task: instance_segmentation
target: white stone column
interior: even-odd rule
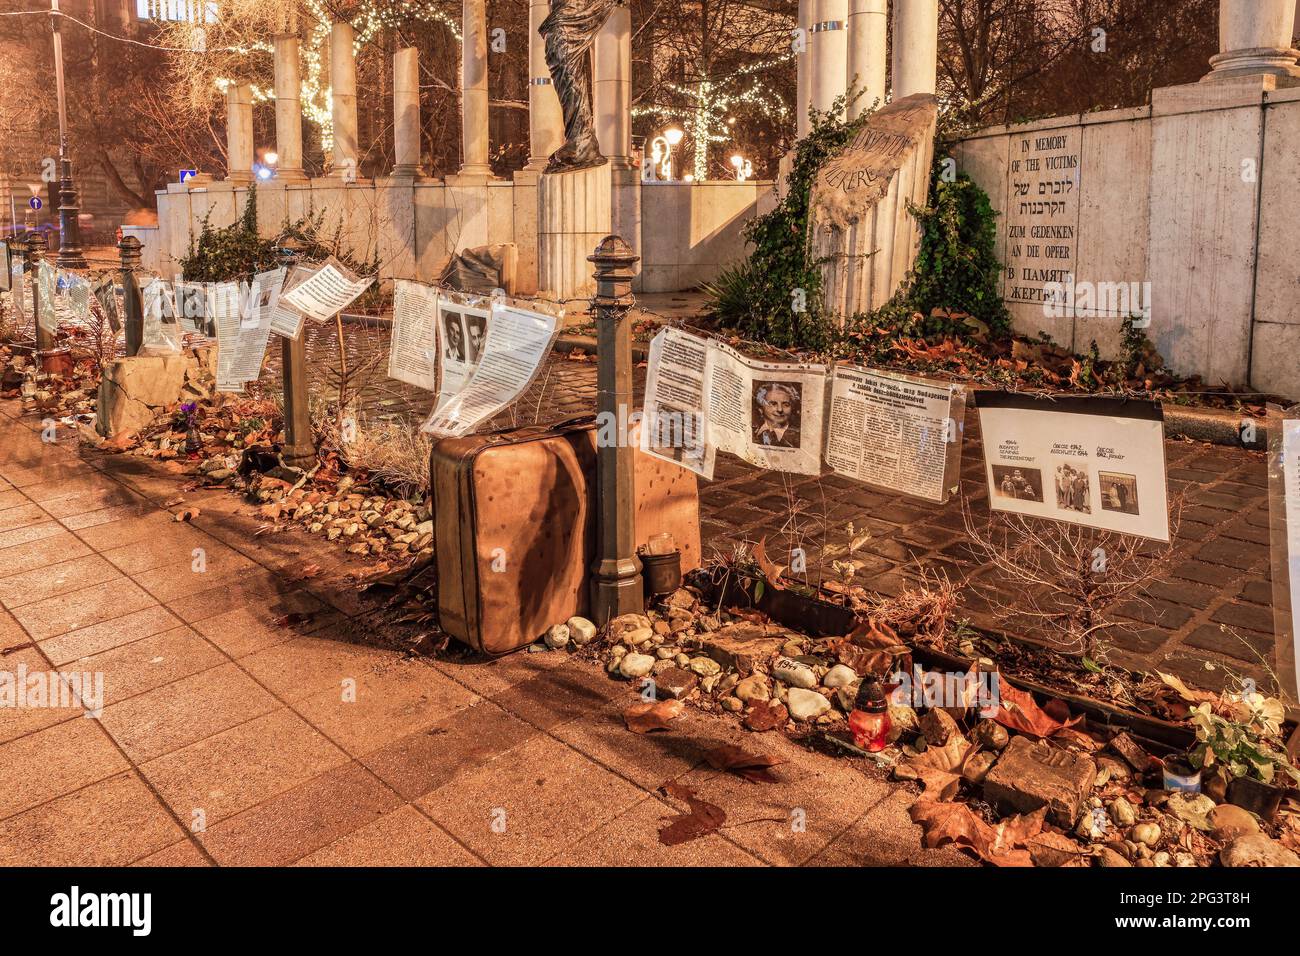
[[[615,7],[597,36],[594,47],[593,100],[597,136],[602,153],[617,165],[631,164],[631,12],[629,7],[620,5]]]
[[[486,0],[463,0],[462,85],[462,142],[463,154],[460,175],[464,177],[490,177],[489,150],[488,36],[486,10]]]
[[[1220,0],[1220,53],[1210,60],[1214,71],[1204,79],[1208,82],[1223,82],[1243,77],[1264,76],[1300,78],[1300,52],[1293,48],[1297,11],[1296,0]]]
[[[848,21],[848,64],[847,79],[850,92],[861,91],[857,99],[850,103],[848,113],[850,119],[857,117],[877,104],[881,106],[885,105],[887,74],[887,41],[888,25],[887,0],[852,0]]]
[[[333,146],[331,164],[331,174],[340,178],[354,180],[359,177],[358,125],[354,44],[354,29],[349,23],[332,24],[329,45],[330,60],[331,114],[333,129]]]
[[[937,78],[938,0],[894,0],[894,45],[892,63],[892,83],[894,100],[917,93],[936,93]]]
[[[562,146],[564,141],[563,113],[545,58],[545,43],[538,29],[549,12],[549,0],[530,0],[529,13],[529,110],[530,154],[527,169],[538,171],[544,170],[550,155]]]
[[[813,107],[821,111],[830,110],[836,98],[844,94],[847,80],[848,36],[847,32],[848,0],[813,0],[812,9],[813,20],[810,37],[811,69],[811,99]]]
[[[236,184],[246,184],[253,180],[254,153],[251,85],[247,83],[231,83],[227,90],[227,181]]]
[[[808,111],[811,100],[811,90],[810,59],[812,7],[813,0],[799,0],[797,26],[799,30],[802,43],[796,53],[797,75],[797,94],[796,98],[797,120],[797,137],[802,138],[808,134],[810,127],[808,116]]]
[[[421,165],[421,128],[418,50],[412,46],[398,50],[394,55],[393,111],[394,115],[394,167],[391,174],[395,177],[414,178],[423,176]]]
[[[301,89],[299,55],[299,41],[297,35],[279,35],[274,38],[274,81],[276,128],[277,177],[282,182],[301,182],[307,179],[303,169],[302,148],[302,126],[300,96]]]

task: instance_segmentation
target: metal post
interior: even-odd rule
[[[634,480],[634,449],[617,439],[612,446],[601,445],[597,450],[597,493],[598,549],[592,580],[592,619],[599,627],[621,614],[644,612],[644,597],[640,562],[635,553],[634,526],[635,491]],[[630,290],[638,257],[620,236],[607,236],[587,260],[595,265],[596,294],[592,302],[597,326],[598,381],[597,411],[605,420],[626,421],[633,407],[630,310],[635,302]]]
[[[306,353],[306,327],[305,321],[297,339],[281,338],[285,443],[280,457],[286,466],[308,470],[314,465],[316,456],[310,417]],[[295,247],[288,245],[280,251],[281,264],[286,270],[286,277],[296,263],[299,253]]]
[[[42,327],[40,319],[42,306],[39,275],[40,267],[48,248],[48,242],[43,234],[38,232],[29,234],[27,242],[27,270],[30,276],[33,306],[33,314],[36,332],[36,348],[38,353],[53,349],[55,345],[53,332]]]
[[[79,223],[79,207],[77,193],[73,182],[68,147],[65,92],[60,20],[59,0],[51,0],[51,19],[53,34],[60,141],[60,179],[58,192],[60,229],[60,247],[56,262],[61,268],[87,268],[87,262],[81,250]]]
[[[143,326],[144,322],[142,297],[136,275],[142,264],[142,243],[136,236],[125,236],[118,244],[121,266],[121,277],[124,299],[124,322],[126,353],[127,357],[138,355],[143,342]]]

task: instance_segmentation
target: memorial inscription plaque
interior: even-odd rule
[[[1006,300],[1009,306],[1028,304],[1040,308],[1045,304],[1065,308],[1065,315],[1072,315],[1070,290],[1075,280],[1080,186],[1080,130],[1073,128],[1034,132],[1011,138],[1010,185],[1006,215]]]

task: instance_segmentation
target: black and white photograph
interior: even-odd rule
[[[465,363],[466,359],[466,345],[461,313],[454,311],[442,310],[442,319],[444,332],[443,341],[443,351],[444,359],[451,362]]]
[[[1058,509],[1084,514],[1091,514],[1090,486],[1087,468],[1079,464],[1064,463],[1056,467],[1055,478],[1056,501]]]
[[[467,330],[468,360],[470,364],[476,364],[480,358],[486,334],[487,320],[486,316],[469,313],[465,313],[464,319]]]
[[[801,408],[799,383],[779,381],[754,381],[753,403],[753,443],[766,448],[798,449],[800,445],[800,423]]]
[[[999,496],[1008,499],[1030,501],[1041,503],[1044,501],[1042,475],[1039,469],[993,465],[992,468],[994,480],[994,488]]]
[[[1103,510],[1132,515],[1140,515],[1137,487],[1137,478],[1132,475],[1103,472],[1099,472],[1098,479],[1101,496],[1101,506]]]

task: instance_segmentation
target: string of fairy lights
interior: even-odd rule
[[[700,182],[708,178],[709,148],[711,144],[729,142],[732,138],[731,128],[735,122],[734,111],[741,106],[754,107],[783,121],[789,119],[789,109],[780,95],[759,80],[738,91],[726,91],[726,87],[735,81],[769,70],[793,58],[793,53],[736,69],[723,77],[702,78],[689,86],[667,82],[666,88],[693,101],[689,124],[693,150],[692,161],[692,177]],[[669,112],[663,106],[651,105],[632,109],[633,116],[653,116],[658,124]]]
[[[790,111],[780,96],[758,79],[742,90],[727,90],[734,82],[775,68],[795,56],[791,53],[741,67],[721,77],[703,78],[690,85],[667,84],[667,88],[691,101],[689,126],[693,149],[693,179],[707,179],[710,144],[729,142],[736,107],[749,106],[785,121]],[[323,149],[333,148],[332,104],[328,73],[329,45],[332,17],[323,0],[303,0],[304,9],[311,21],[302,49],[301,106],[304,116],[318,128]],[[351,19],[355,30],[354,53],[358,54],[387,29],[397,29],[416,21],[444,26],[458,43],[464,40],[460,23],[430,0],[364,0]],[[273,53],[273,45],[259,40],[216,48],[207,47],[207,25],[221,25],[219,4],[203,4],[205,15],[194,22],[189,48],[159,46],[112,35],[64,13],[64,17],[104,37],[168,52],[224,52],[243,57]],[[658,105],[632,108],[632,116],[653,116],[656,122],[672,121],[667,108]],[[254,84],[250,87],[254,103],[273,101],[274,91]],[[234,81],[226,76],[214,79],[215,87],[224,95]],[[50,11],[21,11],[3,16],[42,14],[48,16]]]

